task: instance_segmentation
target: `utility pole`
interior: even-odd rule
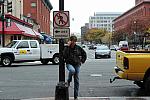
[[[59,82],[56,87],[55,94],[55,100],[69,100],[69,97],[68,86],[65,82],[65,64],[63,55],[64,45],[64,40],[65,39],[61,38],[59,40]],[[61,12],[62,11],[63,13],[64,9],[64,0],[59,0],[59,11]]]
[[[5,19],[4,10],[4,0],[1,1],[2,9],[2,14],[1,18],[2,22],[2,47],[6,46],[5,45],[5,38],[4,27],[5,29],[4,24]]]

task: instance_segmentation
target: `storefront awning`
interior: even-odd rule
[[[22,29],[21,31],[13,21],[11,24],[11,26],[7,27],[6,28],[6,23],[4,23],[4,27],[5,25],[4,29],[4,33],[7,34],[22,34],[23,33]],[[0,22],[0,34],[2,34],[2,22]]]
[[[37,37],[41,39],[44,39],[44,37],[38,32],[34,30],[33,29],[22,25],[14,22],[11,22],[11,26],[7,27],[6,26],[6,22],[4,26],[5,26],[4,31],[5,34],[12,34],[13,35],[18,34],[31,37]],[[0,34],[2,34],[2,22],[0,22]]]
[[[44,40],[44,37],[38,32],[34,30],[33,30],[36,36],[43,40]]]
[[[25,36],[36,37],[36,36],[32,29],[27,27],[20,24],[17,24],[16,22],[17,27],[21,30],[25,32],[23,33]]]

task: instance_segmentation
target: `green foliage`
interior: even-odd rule
[[[101,40],[103,36],[106,36],[104,35],[108,33],[106,30],[102,29],[92,28],[94,29],[91,29],[86,33],[84,37],[85,39],[86,40],[91,42],[94,41],[98,43],[101,43]]]

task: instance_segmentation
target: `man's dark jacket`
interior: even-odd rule
[[[81,61],[83,63],[86,61],[87,57],[86,53],[80,46],[76,45],[75,44],[74,48],[72,48],[68,46],[67,45],[64,49],[64,52],[63,53],[66,64],[70,64],[74,66],[76,66],[81,65]]]

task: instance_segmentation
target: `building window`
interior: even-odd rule
[[[18,40],[21,40],[21,36],[18,36]]]
[[[32,2],[31,5],[31,7],[34,7],[32,8],[36,7],[36,3],[34,2]]]
[[[12,35],[11,37],[11,41],[13,41],[14,40]]]
[[[15,34],[14,39],[15,40],[17,40],[17,36]]]

